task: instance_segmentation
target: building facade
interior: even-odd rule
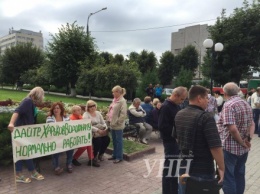
[[[0,53],[2,53],[4,52],[6,48],[20,44],[22,44],[30,42],[35,46],[41,49],[43,49],[43,36],[41,32],[35,32],[28,30],[23,29],[17,30],[13,30],[13,28],[11,29],[9,29],[9,34],[0,38]]]
[[[194,45],[197,50],[199,54],[199,65],[197,70],[196,73],[195,79],[202,79],[201,68],[200,69],[201,64],[203,61],[203,57],[205,56],[206,50],[203,46],[203,41],[208,38],[209,38],[209,33],[207,29],[208,25],[206,24],[204,25],[196,25],[183,28],[178,30],[178,32],[173,32],[171,35],[171,51],[174,55],[178,55],[182,50],[185,47],[189,45]]]

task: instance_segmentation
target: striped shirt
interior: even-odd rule
[[[194,158],[191,166],[190,173],[210,174],[214,174],[214,166],[213,157],[211,153],[210,149],[213,148],[221,147],[221,141],[218,132],[216,124],[212,114],[208,113],[203,114],[199,120],[195,121],[198,115],[204,112],[200,107],[194,105],[190,105],[178,112],[175,118],[175,122],[178,142],[180,150],[190,149],[188,148],[192,146],[193,141],[193,137],[192,135],[197,124],[195,140],[193,150]]]
[[[248,129],[251,125],[253,119],[252,110],[250,106],[246,101],[242,99],[237,95],[235,95],[228,99],[224,105],[221,113],[220,114],[220,118],[217,123],[219,132],[223,146],[223,149],[233,154],[237,155],[241,155],[249,151],[249,149],[244,147],[237,142],[230,134],[228,130],[227,125],[236,125],[242,139],[245,139],[248,133]]]

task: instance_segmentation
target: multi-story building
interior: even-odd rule
[[[200,66],[203,60],[204,55],[205,57],[206,50],[203,46],[203,41],[209,37],[209,33],[207,29],[207,24],[203,25],[198,25],[186,27],[178,30],[178,32],[173,32],[171,36],[171,51],[174,55],[178,55],[184,47],[188,46],[189,45],[194,45],[197,50],[199,54],[199,64],[198,69],[197,69],[195,78],[197,79],[201,79],[202,77],[201,70]]]
[[[43,36],[41,32],[35,32],[28,30],[23,29],[17,30],[13,30],[13,28],[11,29],[9,29],[9,34],[0,38],[0,53],[3,53],[6,48],[17,45],[17,44],[21,44],[25,43],[30,42],[35,46],[41,49],[43,49]]]

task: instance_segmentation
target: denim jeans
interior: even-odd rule
[[[164,151],[165,157],[163,173],[162,182],[162,194],[177,194],[178,192],[178,176],[175,177],[176,172],[177,168],[176,170],[177,161],[174,162],[173,165],[172,169],[169,169],[170,163],[170,159],[178,159],[179,149],[177,144],[175,141],[172,141],[168,142],[163,142],[164,147]]]
[[[120,160],[123,160],[123,130],[115,130],[111,129],[112,134],[113,146],[113,158]]]
[[[57,154],[53,154],[52,158],[52,162],[54,169],[58,168],[59,166],[59,159],[60,153],[55,153]],[[66,160],[66,166],[70,165],[72,164],[73,152],[75,150],[69,150],[67,151],[66,152],[67,157]]]
[[[255,134],[259,134],[257,135],[260,136],[260,129],[258,127],[259,120],[260,114],[260,109],[253,109],[253,114],[255,126]]]
[[[29,160],[20,160],[15,163],[16,171],[17,172],[21,172],[22,171],[23,161],[25,161],[28,169],[28,171],[32,171],[36,168],[34,168],[34,164],[32,159],[27,159]]]
[[[224,150],[224,151],[225,171],[223,185],[223,190],[225,194],[243,194],[245,189],[245,164],[247,160],[248,154],[248,153],[242,154],[244,155],[239,156],[232,154],[231,153]]]

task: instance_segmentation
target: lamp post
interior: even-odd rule
[[[211,39],[206,39],[205,41],[204,39],[203,45],[207,50],[210,49],[212,49],[212,57],[211,70],[211,74],[210,76],[211,80],[210,87],[211,93],[212,95],[213,81],[213,67],[215,58],[214,57],[214,51],[217,52],[221,52],[222,51],[224,47],[222,43],[216,43],[214,46],[214,50],[213,49],[213,40]]]
[[[93,13],[90,13],[87,20],[87,36],[89,36],[89,27],[88,22],[89,24],[89,18],[93,15],[97,13],[107,9],[107,7],[103,8],[102,9],[97,11]]]

